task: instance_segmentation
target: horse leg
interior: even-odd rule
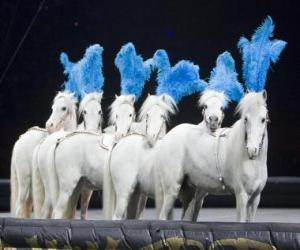
[[[18,184],[19,190],[16,203],[16,216],[22,218],[26,218],[26,202],[29,196],[30,188],[30,173],[29,175],[19,176],[18,177]]]
[[[30,188],[28,196],[25,203],[25,216],[26,218],[30,218],[33,210],[33,201],[32,192],[31,188]]]
[[[127,209],[127,214],[126,219],[137,219],[139,202],[141,195],[141,193],[138,187],[134,189],[134,191],[129,200],[129,203]]]
[[[66,213],[65,218],[71,219],[75,219],[77,207],[78,202],[81,191],[80,193],[80,185],[77,185],[72,194],[68,203],[67,215]]]
[[[172,219],[172,212],[174,204],[175,201],[178,196],[181,186],[180,184],[176,182],[176,184],[172,186],[168,186],[170,187],[164,192],[164,197],[161,211],[160,215],[160,219],[164,220],[168,220]]]
[[[138,205],[137,217],[135,217],[139,219],[140,218],[142,214],[145,209],[148,197],[146,195],[142,194],[140,197],[140,199]]]
[[[192,220],[188,218],[192,216],[190,216],[186,214],[191,203],[195,196],[195,188],[191,186],[186,183],[183,183],[183,184],[180,191],[179,196],[182,203],[182,214],[181,218],[185,220]]]
[[[237,216],[237,221],[240,222],[246,222],[247,216],[247,204],[249,199],[248,195],[245,191],[241,191],[235,194],[236,198],[236,202]]]
[[[93,193],[93,190],[92,190],[85,188],[81,191],[80,205],[81,211],[81,218],[82,220],[86,220],[87,219],[87,215],[88,207],[91,197]]]
[[[16,168],[14,162],[14,154],[13,154],[11,162],[11,174],[10,179],[11,191],[10,204],[10,208],[11,216],[14,217],[16,216],[16,203],[19,190],[17,177]]]
[[[60,190],[58,200],[55,207],[53,211],[52,218],[55,219],[61,219],[65,218],[70,217],[70,213],[73,214],[73,210],[74,206],[73,207],[70,207],[70,201],[72,194],[72,193],[75,188],[75,184],[72,188],[68,189]],[[71,212],[69,211],[70,209],[71,208]]]
[[[195,193],[195,195],[191,202],[190,202],[188,207],[184,218],[182,219],[184,220],[196,222],[199,214],[199,212],[202,207],[204,200],[204,199],[207,195],[207,192],[197,189]]]
[[[248,203],[247,210],[247,221],[249,222],[253,222],[255,217],[260,200],[261,194],[259,193],[254,193]]]
[[[116,220],[125,219],[128,206],[130,199],[135,190],[136,184],[136,180],[134,179],[130,180],[126,180],[129,181],[126,183],[127,185],[120,186],[122,185],[115,186],[116,196],[116,208],[113,216],[113,220]]]
[[[42,208],[41,214],[42,212],[41,218],[43,219],[47,219],[51,218],[52,212],[52,208],[50,196],[49,198],[47,194],[45,197],[45,198]]]

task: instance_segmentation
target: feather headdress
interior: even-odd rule
[[[278,59],[282,51],[285,47],[287,43],[281,40],[269,40],[273,36],[274,26],[271,16],[268,16],[265,20],[263,24],[258,28],[252,36],[251,42],[247,39],[245,37],[241,37],[238,43],[238,46],[241,51],[243,59],[243,75],[247,89],[250,91],[260,92],[264,89],[266,80],[267,73],[271,62],[275,63]]]
[[[94,92],[101,92],[104,84],[104,79],[102,71],[103,64],[102,59],[103,48],[100,45],[96,44],[87,48],[83,58],[76,63],[71,63],[66,53],[61,53],[60,60],[63,65],[65,69],[64,74],[68,75],[68,81],[64,83],[65,90],[72,92],[78,97],[82,97],[86,94]]]
[[[244,93],[242,85],[238,82],[236,69],[234,60],[229,52],[226,51],[219,55],[216,62],[216,66],[211,72],[209,83],[207,89],[213,90],[215,91],[224,93],[228,101],[234,101],[238,102],[240,100]]]
[[[135,46],[131,43],[127,43],[121,48],[117,55],[115,59],[115,66],[119,69],[121,77],[121,94],[124,95],[129,95],[127,94],[135,95],[137,100],[141,96],[142,92],[144,86],[146,81],[150,78],[152,61],[151,58],[144,62],[142,57],[136,54]]]
[[[176,103],[177,103],[185,96],[202,91],[206,87],[207,83],[199,78],[199,66],[192,63],[192,62],[184,60],[178,62],[175,66],[171,67],[168,56],[165,50],[157,50],[154,55],[154,66],[158,69],[158,73],[157,78],[158,85],[156,89],[156,94],[159,95],[163,94],[167,94],[173,98]]]

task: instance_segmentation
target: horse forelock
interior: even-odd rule
[[[263,92],[249,92],[242,98],[237,107],[235,112],[241,116],[244,116],[242,115],[250,110],[250,109],[255,111],[256,110],[260,110],[258,109],[265,108],[267,111],[267,106],[265,98],[263,96]]]
[[[224,109],[227,106],[229,101],[225,94],[223,92],[219,92],[212,90],[205,90],[202,94],[200,98],[199,99],[199,103],[198,101],[199,107],[200,107],[204,106],[207,102],[208,100],[212,98],[216,98],[220,100]]]
[[[101,106],[102,94],[104,92],[94,92],[92,93],[86,94],[80,103],[79,108],[79,114],[81,114],[83,110],[89,102],[93,101],[94,100],[100,104],[100,108]]]
[[[75,107],[78,101],[76,97],[75,97],[73,93],[68,92],[64,91],[65,92],[58,92],[53,101],[54,104],[58,99],[63,98],[65,99],[67,103],[71,106],[71,105],[75,105]]]
[[[164,101],[161,96],[151,95],[149,95],[145,101],[140,109],[139,113],[139,117],[138,119],[139,121],[143,120],[150,109],[154,106],[159,106],[163,112],[167,122],[168,120],[169,122],[170,115],[176,113],[178,109],[176,103],[171,99],[165,96],[165,97]]]
[[[133,95],[120,95],[122,96],[118,96],[110,106],[109,109],[109,119],[108,123],[109,125],[113,125],[115,123],[116,119],[116,114],[117,114],[119,110],[121,105],[126,104],[132,106],[134,109],[134,102],[132,102],[132,99]]]

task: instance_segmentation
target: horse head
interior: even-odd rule
[[[269,120],[268,115],[268,111],[266,105],[267,94],[265,90],[260,92],[250,92],[246,94],[240,102],[238,106],[237,110],[241,115],[241,119],[243,123],[244,132],[245,138],[245,145],[249,158],[253,160],[259,156],[262,149],[265,137],[267,130],[267,123]]]
[[[110,116],[109,123],[115,127],[115,136],[117,140],[129,134],[132,123],[135,121],[135,107],[134,109],[135,96],[133,95],[125,95],[117,96],[116,94],[116,98],[115,100],[112,104],[110,108]]]
[[[103,118],[103,114],[101,106],[101,102],[103,94],[103,92],[94,92],[92,93],[86,94],[82,100],[79,107],[79,115],[83,117],[84,129],[96,132],[100,132]]]
[[[205,90],[199,100],[199,106],[203,108],[202,111],[203,118],[205,122],[208,129],[213,133],[220,127],[223,121],[224,117],[224,110],[227,104],[227,99],[225,95],[223,93],[211,90]]]
[[[50,117],[46,123],[46,129],[51,133],[52,133],[61,129],[70,130],[75,129],[77,121],[76,120],[76,105],[77,101],[73,94],[65,92],[59,92],[54,99],[54,101],[52,107],[52,112]]]
[[[163,94],[159,96],[153,95],[149,95],[143,104],[140,111],[139,116],[139,120],[144,121],[145,123],[145,135],[150,145],[154,145],[156,141],[165,135],[166,131],[166,126],[169,119],[169,114],[174,114],[177,110],[177,106],[174,100],[167,94]]]

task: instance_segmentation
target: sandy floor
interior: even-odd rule
[[[293,209],[287,208],[274,209],[272,208],[262,208],[258,210],[256,218],[256,222],[275,222],[296,223],[300,223],[300,208]],[[236,217],[235,209],[231,208],[203,208],[198,218],[198,221],[211,221],[230,222],[234,222]],[[93,209],[89,210],[88,219],[103,219],[102,210]],[[142,219],[157,219],[156,213],[155,209],[146,209],[143,215]],[[176,220],[180,220],[181,213],[181,209],[175,209],[174,218]],[[9,213],[0,213],[0,217],[10,217]],[[77,218],[79,218],[79,211],[77,211]]]

